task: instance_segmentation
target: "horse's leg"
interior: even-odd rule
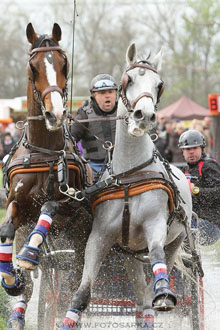
[[[110,249],[112,245],[112,237],[109,233],[105,235],[96,228],[96,230],[92,230],[92,232],[87,243],[85,254],[85,263],[83,271],[83,275],[82,280],[80,286],[74,295],[72,300],[71,307],[68,311],[61,327],[60,330],[70,330],[75,329],[82,313],[88,305],[91,297],[91,291],[92,287],[100,268],[102,262]]]
[[[9,205],[7,209],[5,219],[3,223],[0,227],[0,236],[1,240],[0,249],[0,270],[2,278],[2,285],[5,290],[9,295],[16,296],[21,294],[25,287],[25,283],[23,273],[19,269],[15,269],[12,262],[13,244],[14,239],[15,235],[15,228],[13,223],[16,219],[18,214],[18,206],[16,202],[12,201]]]
[[[176,298],[170,289],[168,273],[172,268],[176,253],[177,253],[178,249],[184,238],[185,234],[183,231],[175,240],[171,243],[169,248],[166,248],[166,255],[170,257],[166,261],[164,250],[160,247],[151,251],[150,257],[152,261],[153,259],[152,266],[154,277],[154,290],[155,294],[153,298],[152,304],[155,309],[161,311],[166,311],[171,310],[175,307],[176,303]],[[153,253],[154,253],[154,257],[152,258]],[[168,271],[167,268],[167,263],[168,265]]]
[[[25,277],[25,289],[19,297],[13,308],[13,310],[9,318],[8,325],[8,329],[18,330],[22,330],[24,329],[25,321],[25,314],[27,306],[28,303],[31,298],[33,290],[33,282],[31,278],[31,275],[29,271],[24,271]],[[26,236],[27,238],[29,228],[27,227],[20,227],[16,232],[16,251],[19,251],[23,245],[25,241]]]
[[[75,292],[78,288],[82,279],[83,269],[85,257],[85,252],[86,246],[91,230],[92,221],[91,216],[86,211],[82,210],[80,213],[80,215],[74,223],[73,226],[71,233],[73,233],[72,237],[70,238],[70,242],[72,242],[75,251],[74,262],[75,267],[74,268],[74,277],[71,289],[71,292]]]
[[[49,229],[52,223],[52,219],[56,214],[58,206],[58,203],[54,201],[49,201],[44,204],[41,208],[41,212],[37,224],[33,230],[28,237],[28,244],[24,244],[24,246],[21,250],[17,256],[19,266],[24,269],[30,270],[35,269],[39,262],[39,248],[45,240]]]
[[[143,264],[139,261],[134,258],[135,257],[125,255],[125,263],[129,281],[132,283],[132,286],[136,296],[136,324],[138,330],[154,330],[154,310],[152,307],[152,280],[147,286],[146,279],[146,275],[143,269]],[[149,276],[152,277],[152,270]]]

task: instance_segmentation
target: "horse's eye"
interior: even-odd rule
[[[128,78],[128,85],[132,85],[133,83],[133,81],[131,77],[129,75]]]

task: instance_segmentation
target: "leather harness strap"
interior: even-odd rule
[[[163,180],[148,180],[137,183],[134,183],[130,184],[128,192],[128,197],[130,197],[143,193],[147,191],[158,189],[161,189],[166,191],[169,197],[168,203],[169,207],[169,212],[172,213],[174,209],[174,193],[172,187]],[[107,189],[99,194],[98,195],[95,201],[93,201],[92,206],[93,215],[94,213],[95,206],[104,201],[108,200],[124,198],[125,194],[124,187],[122,186],[123,187],[113,188]]]
[[[175,201],[175,192],[171,183],[168,178],[164,173],[160,172],[152,171],[148,170],[144,170],[131,174],[122,176],[117,182],[118,186],[112,186],[105,188],[100,194],[96,195],[96,199],[92,201],[92,211],[94,215],[95,206],[107,200],[120,199],[124,198],[124,207],[122,219],[122,243],[124,247],[128,246],[129,240],[130,215],[129,208],[129,197],[135,196],[151,190],[160,189],[164,190],[169,196],[168,203],[170,215],[172,215],[174,211]]]
[[[50,166],[46,163],[42,164],[34,164],[34,166],[32,165],[26,169],[23,165],[14,167],[10,169],[8,174],[9,176],[10,187],[9,190],[11,189],[11,185],[12,179],[16,174],[33,173],[44,172],[49,172],[50,170]],[[76,173],[76,180],[77,188],[80,189],[81,189],[81,181],[80,168],[76,165],[73,163],[69,163],[68,161],[68,168],[74,170]],[[53,169],[55,171],[57,171],[58,166],[56,165],[58,164],[54,164]]]

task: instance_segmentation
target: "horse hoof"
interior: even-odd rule
[[[19,267],[24,269],[27,270],[34,270],[39,263],[39,248],[37,248],[24,244],[24,246],[16,257]]]
[[[13,277],[14,275],[15,281],[13,285],[7,285],[5,282],[4,278],[3,277],[1,283],[2,285],[2,286],[7,293],[8,295],[12,296],[16,296],[20,295],[24,291],[26,283],[25,282],[25,278],[23,273],[21,269],[14,269],[12,272]]]
[[[24,330],[25,321],[23,315],[19,315],[22,313],[12,313],[8,322],[8,330]]]
[[[35,270],[37,266],[37,265],[30,262],[26,260],[18,259],[17,258],[17,263],[18,267],[19,267],[25,270]]]
[[[170,311],[174,309],[177,301],[175,295],[167,288],[158,288],[153,299],[152,304],[153,308],[158,311]]]

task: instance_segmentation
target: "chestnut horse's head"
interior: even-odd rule
[[[35,31],[31,23],[27,24],[26,32],[27,38],[31,45],[30,56],[28,70],[29,81],[31,82],[31,88],[36,100],[39,104],[42,112],[41,114],[45,117],[46,126],[48,130],[55,130],[61,127],[64,116],[66,111],[65,104],[67,96],[67,87],[68,61],[66,55],[59,46],[59,42],[61,39],[61,27],[56,23],[54,24],[51,37],[46,35],[38,36]]]

